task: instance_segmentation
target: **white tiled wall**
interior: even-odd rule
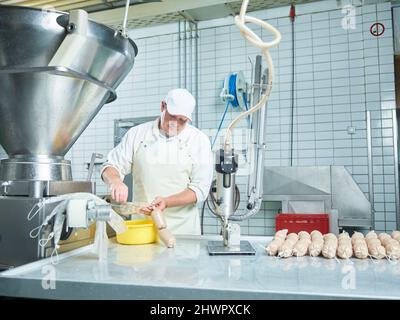
[[[368,197],[368,173],[366,111],[370,111],[372,120],[372,153],[374,197],[377,230],[392,230],[396,228],[394,157],[392,111],[395,107],[393,53],[390,3],[357,7],[355,29],[342,29],[343,10],[333,10],[304,14],[298,17],[295,24],[295,59],[296,63],[293,157],[293,166],[344,165],[352,173],[355,180]],[[214,128],[220,118],[214,114],[216,109],[221,113],[223,108],[217,97],[218,82],[229,72],[243,70],[250,77],[247,55],[253,55],[257,52],[241,39],[235,25],[201,30],[200,37],[201,76],[200,81],[201,128]],[[283,35],[279,49],[271,51],[277,71],[275,84],[268,108],[266,166],[290,166],[290,128],[291,120],[290,101],[291,79],[291,27],[289,18],[282,17],[276,12],[277,18],[270,17],[268,21],[279,29]],[[245,232],[252,234],[271,234],[277,206],[268,207],[246,224]],[[378,20],[387,27],[383,36],[376,38],[370,34],[370,26]],[[348,132],[348,127],[354,127],[357,131],[351,136]],[[205,221],[210,225],[216,225],[211,218]],[[252,28],[259,34],[266,35],[258,28]]]
[[[395,107],[392,32],[390,3],[357,7],[355,29],[343,29],[341,24],[344,14],[335,1],[323,1],[313,4],[301,5],[297,7],[298,16],[295,23],[295,53],[296,67],[293,165],[345,165],[368,197],[366,110],[371,112],[372,128],[374,195],[377,230],[392,230],[396,224],[395,201],[395,186],[392,121],[392,111]],[[106,154],[113,146],[114,136],[114,120],[119,119],[158,115],[160,101],[168,90],[178,86],[178,42],[177,25],[166,26],[130,31],[139,49],[134,69],[117,90],[119,99],[103,108],[66,156],[73,161],[73,175],[75,180],[86,179],[85,163],[90,161],[92,152]],[[249,82],[251,67],[247,57],[255,58],[259,51],[243,40],[231,18],[199,22],[199,127],[213,135],[224,108],[219,96],[222,81],[229,73],[242,70]],[[280,48],[271,50],[276,68],[276,79],[269,103],[267,126],[267,150],[265,166],[286,166],[290,164],[289,133],[291,120],[290,105],[291,75],[291,28],[288,16],[289,7],[251,13],[277,26],[283,36]],[[274,232],[274,219],[280,203],[264,203],[261,211],[251,219],[242,223],[242,234],[269,235]],[[218,220],[205,210],[205,233],[219,233]],[[376,38],[369,33],[370,24],[378,20],[385,24],[386,30],[383,36]],[[98,193],[103,194],[107,191],[100,179],[97,167],[95,174]],[[265,39],[269,36],[258,27],[250,27]],[[237,111],[230,110],[224,125],[237,115]],[[245,177],[238,177],[240,188],[244,190]],[[350,135],[347,131],[348,127],[355,127],[357,133]]]

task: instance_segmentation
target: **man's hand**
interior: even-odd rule
[[[171,195],[167,197],[156,197],[150,205],[146,207],[140,208],[141,212],[145,214],[150,215],[154,209],[158,209],[158,210],[162,211],[167,208],[171,208],[176,207],[183,206],[191,204],[195,204],[197,200],[195,192],[188,188],[183,191],[177,194]]]
[[[154,208],[159,210],[162,211],[167,208],[167,202],[166,198],[162,197],[156,197],[153,201],[152,203],[153,207]]]
[[[128,198],[128,188],[123,182],[119,181],[116,182],[112,183],[110,186],[111,191],[110,189],[112,199],[118,202],[126,202]]]
[[[128,198],[128,188],[122,181],[118,171],[113,167],[110,166],[105,169],[102,174],[102,178],[104,181],[109,187],[111,195],[111,197],[114,201],[121,202],[126,202]]]
[[[149,206],[141,208],[141,212],[145,214],[150,215],[153,210],[156,209],[163,211],[166,207],[167,209],[167,203],[166,198],[162,197],[156,197]]]

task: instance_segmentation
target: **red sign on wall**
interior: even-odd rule
[[[385,26],[381,23],[377,22],[373,24],[372,24],[370,28],[370,32],[373,36],[378,37],[382,35],[385,31]]]

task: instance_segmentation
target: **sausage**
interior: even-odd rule
[[[324,235],[324,246],[323,244],[322,254],[325,258],[330,259],[335,258],[338,246],[338,241],[337,237],[333,234],[331,233],[327,233],[329,234]]]
[[[342,259],[348,259],[352,257],[353,255],[353,249],[351,239],[348,233],[346,232],[341,232],[343,233],[339,234],[338,239],[337,256]]]
[[[270,242],[266,248],[266,251],[268,255],[275,256],[278,252],[285,240],[288,230],[286,229],[282,230],[277,231],[275,235],[273,240]]]
[[[311,238],[311,242],[308,249],[309,255],[315,257],[320,255],[322,251],[324,243],[323,236],[318,230],[315,230],[310,233]]]

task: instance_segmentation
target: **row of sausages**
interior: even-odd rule
[[[337,236],[332,233],[322,235],[320,231],[315,230],[310,233],[303,231],[297,233],[290,233],[285,229],[277,232],[271,242],[267,245],[266,250],[267,254],[284,258],[295,256],[302,256],[309,255],[315,257],[322,255],[324,257],[330,259],[337,257],[343,259],[347,259],[354,257],[361,259],[365,259],[369,257],[377,259],[388,258],[392,260],[396,260],[400,259],[400,231],[395,231],[390,235],[386,233],[380,233],[379,235],[373,231],[371,231],[365,235],[359,232],[354,232],[351,238],[348,232],[344,231]]]

